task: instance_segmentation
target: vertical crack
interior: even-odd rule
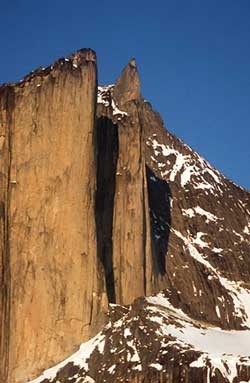
[[[166,274],[166,257],[168,249],[169,240],[171,224],[171,201],[170,203],[172,197],[171,192],[169,185],[165,180],[158,178],[150,168],[146,165],[146,173],[148,189],[148,197],[149,201],[150,217],[152,237],[152,242],[154,246],[155,252],[155,258],[154,256],[153,261],[154,269],[158,272],[156,273],[162,275]]]
[[[7,87],[2,95],[4,103],[3,113],[6,113],[6,117],[1,121],[5,140],[2,157],[0,187],[1,187],[0,196],[0,218],[1,252],[1,303],[0,321],[1,325],[0,358],[0,377],[1,382],[8,382],[9,358],[10,326],[10,294],[11,282],[10,265],[9,242],[9,214],[10,192],[11,160],[11,135],[12,113],[14,106],[14,93],[11,87]]]
[[[112,241],[113,223],[113,216],[115,189],[115,185],[118,151],[118,128],[108,117],[102,117],[97,119],[96,130],[96,144],[97,166],[97,186],[95,204],[95,215],[97,235],[97,246],[98,256],[104,268],[108,299],[110,303],[115,303],[115,286],[113,266],[113,245]]]

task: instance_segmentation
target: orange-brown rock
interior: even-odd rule
[[[140,97],[140,82],[136,64],[135,59],[131,59],[127,65],[123,70],[120,76],[116,82],[113,92],[113,96],[116,103],[121,107],[128,102],[134,100],[138,100]]]
[[[151,234],[148,201],[143,127],[140,118],[140,83],[135,61],[131,60],[122,72],[115,85],[110,96],[115,98],[109,108],[104,108],[99,103],[96,116],[100,116],[97,122],[97,131],[105,130],[107,135],[116,130],[115,151],[111,144],[108,150],[116,152],[112,181],[114,185],[113,190],[113,204],[111,220],[112,224],[112,239],[110,243],[110,253],[102,258],[110,258],[112,266],[112,277],[106,278],[108,287],[111,291],[112,301],[121,304],[130,304],[136,297],[148,294],[155,290],[155,281],[151,250]],[[101,163],[108,163],[107,159],[101,154]],[[105,140],[101,141],[99,147],[105,146]],[[111,278],[113,285],[109,284]],[[120,111],[117,106],[122,107]]]
[[[72,353],[85,340],[90,338],[106,320],[105,313],[108,302],[124,305],[131,304],[137,298],[163,290],[173,308],[179,308],[202,326],[219,326],[223,329],[241,329],[250,326],[250,314],[246,300],[250,296],[249,241],[250,230],[249,221],[250,202],[249,193],[227,179],[190,148],[166,130],[160,117],[140,95],[140,83],[135,61],[131,59],[114,86],[101,87],[97,90],[95,53],[90,50],[81,50],[65,59],[58,60],[53,66],[33,72],[18,84],[1,86],[0,91],[0,217],[1,284],[0,315],[1,331],[0,354],[0,383],[24,383]],[[97,382],[115,382],[119,381],[150,382],[156,381],[168,383],[206,381],[210,370],[209,363],[196,370],[188,366],[198,355],[185,349],[183,354],[177,350],[171,338],[165,351],[156,328],[150,321],[146,331],[142,324],[149,319],[148,311],[143,310],[146,300],[139,298],[130,308],[114,306],[127,317],[127,326],[133,324],[133,328],[116,330],[122,321],[108,325],[93,348],[87,372],[78,363],[67,365],[51,379],[51,383],[76,381],[89,375]],[[128,336],[134,339],[141,352],[137,355],[130,339],[126,345]],[[143,367],[132,369],[132,363],[141,361]],[[220,374],[211,370],[219,383],[223,381]],[[250,376],[249,370],[240,375],[244,381]],[[173,321],[171,311],[165,326]],[[165,370],[156,370],[160,363]],[[103,336],[105,347],[101,352]],[[118,366],[114,374],[113,365]],[[107,370],[107,360],[111,363]]]
[[[160,117],[140,95],[139,80],[135,64],[128,63],[114,87],[100,87],[97,114],[101,125],[104,117],[109,120],[110,126],[116,126],[118,145],[114,198],[112,256],[115,303],[127,304],[137,297],[164,289],[170,289],[172,302],[194,317],[225,328],[238,329],[242,327],[247,316],[243,305],[244,287],[249,291],[249,268],[247,267],[249,246],[249,193],[227,179],[190,148],[166,130]]]
[[[1,354],[0,381],[7,383],[22,383],[74,351],[82,341],[91,335],[91,326],[98,313],[105,309],[106,303],[102,274],[98,270],[94,206],[96,183],[95,179],[94,130],[96,87],[96,67],[94,51],[82,50],[65,60],[61,59],[53,66],[33,73],[16,86],[2,86],[1,91],[1,190]]]

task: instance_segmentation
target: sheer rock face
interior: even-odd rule
[[[145,162],[143,156],[142,131],[139,120],[139,115],[135,104],[130,104],[126,109],[129,116],[125,119],[118,123],[119,151],[116,176],[116,187],[114,203],[113,232],[113,254],[114,272],[116,296],[116,302],[122,304],[128,304],[132,302],[136,296],[142,296],[146,294],[147,285],[146,276],[147,261],[146,256],[146,212],[146,202],[144,194]],[[131,114],[133,118],[129,117]]]
[[[65,59],[60,59],[51,67],[33,72],[17,85],[5,85],[0,88],[0,171],[1,299],[0,316],[1,330],[0,381],[8,383],[24,383],[69,355],[85,340],[90,338],[105,324],[108,302],[123,305],[132,304],[136,298],[163,291],[169,303],[165,325],[173,324],[173,310],[182,310],[196,328],[219,326],[223,329],[237,329],[250,328],[250,314],[246,302],[250,298],[249,269],[250,200],[249,193],[228,180],[190,148],[166,130],[160,117],[141,96],[139,78],[135,61],[131,59],[114,86],[99,87],[96,101],[97,84],[95,54],[90,50],[81,50]],[[68,365],[53,378],[38,380],[45,383],[73,382],[88,375],[91,382],[102,382],[104,375],[107,382],[127,381],[132,382],[206,382],[210,361],[199,368],[190,368],[190,364],[201,355],[187,345],[181,349],[176,348],[174,334],[167,341],[151,319],[143,299],[138,299],[130,309],[116,305],[116,319],[105,327],[92,353],[88,354],[90,370],[80,366],[78,361]],[[129,327],[132,339],[117,331],[122,320]],[[217,382],[227,382],[220,372],[214,370],[211,374]],[[250,378],[248,366],[241,378]],[[146,334],[140,333],[140,325],[145,325]],[[176,328],[184,326],[177,317]],[[157,303],[153,312],[160,316]],[[141,362],[141,369],[138,364],[136,351]],[[119,366],[113,374],[113,364]],[[165,367],[157,370],[159,364]],[[161,347],[163,341],[167,348]]]
[[[136,64],[135,59],[131,59],[127,65],[122,71],[121,75],[116,82],[113,92],[113,96],[116,103],[121,107],[125,104],[130,101],[137,100],[140,98],[140,82]]]
[[[97,313],[105,308],[106,302],[102,276],[98,274],[94,207],[95,189],[94,126],[96,87],[96,67],[94,53],[88,50],[81,50],[67,60],[61,59],[52,67],[33,73],[16,86],[5,87],[1,88],[1,171],[1,234],[2,258],[1,323],[1,382],[17,383],[25,380],[74,351],[81,341],[91,336],[91,324]]]
[[[107,92],[107,108],[100,102],[97,109],[97,129],[107,128],[111,131],[111,125],[117,130],[117,153],[114,170],[115,174],[113,179],[114,185],[113,208],[111,220],[112,224],[112,233],[110,253],[109,257],[113,266],[112,284],[112,302],[120,304],[130,304],[136,297],[151,293],[156,290],[151,250],[151,234],[146,173],[144,136],[140,113],[140,86],[135,61],[131,60],[127,65],[112,90]],[[109,126],[104,125],[104,121],[109,121]],[[106,253],[102,258],[108,257]],[[122,110],[117,108],[122,105]]]

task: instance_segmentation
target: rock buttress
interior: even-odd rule
[[[112,177],[114,184],[113,190],[112,225],[112,234],[110,240],[105,240],[107,246],[112,254],[110,269],[112,264],[112,301],[121,304],[131,304],[135,298],[156,291],[155,278],[153,267],[151,243],[151,232],[149,212],[147,180],[144,150],[144,131],[140,118],[140,84],[135,61],[131,60],[125,68],[113,88],[104,88],[104,95],[103,104],[100,98],[97,111],[99,129],[109,130],[111,135],[116,126],[117,137],[115,166],[112,171],[116,174]],[[102,140],[103,146],[106,140]],[[115,149],[110,147],[111,151]]]
[[[96,66],[94,53],[90,50],[82,50],[66,59],[60,59],[51,67],[34,72],[14,87],[14,104],[8,124],[3,122],[6,114],[3,109],[1,116],[1,126],[6,126],[10,131],[2,133],[11,137],[10,148],[6,147],[2,165],[1,182],[5,185],[1,190],[1,230],[4,246],[2,258],[4,265],[3,279],[9,273],[7,286],[4,279],[1,301],[3,306],[1,325],[5,327],[2,331],[1,352],[9,360],[1,359],[4,366],[0,373],[2,382],[11,383],[20,383],[39,374],[42,369],[47,368],[73,352],[83,340],[92,336],[92,325],[106,303],[103,280],[97,261],[96,235],[94,214],[95,180],[94,130],[96,87]]]
[[[146,294],[145,283],[145,239],[144,216],[144,184],[143,180],[144,174],[144,162],[142,157],[141,144],[141,131],[136,106],[130,105],[127,109],[133,117],[128,117],[119,123],[118,133],[119,141],[119,150],[116,175],[116,189],[114,201],[113,234],[113,260],[116,295],[117,301],[121,304],[128,304],[132,302],[136,296],[142,296]]]

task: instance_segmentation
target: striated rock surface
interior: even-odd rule
[[[140,95],[140,84],[135,59],[130,61],[114,85],[97,88],[95,54],[90,50],[81,50],[66,59],[60,59],[51,67],[35,71],[19,84],[1,86],[0,142],[1,158],[0,196],[1,274],[1,381],[8,383],[25,383],[68,356],[64,361],[44,373],[32,383],[155,382],[173,383],[184,382],[238,383],[250,380],[250,279],[249,256],[250,234],[250,194],[222,175],[194,151],[166,130],[160,117]],[[74,355],[70,356],[82,342],[88,340]]]
[[[96,79],[95,53],[89,50],[81,50],[68,59],[61,59],[49,68],[37,70],[17,85],[3,86],[1,90],[1,235],[2,254],[1,259],[1,336],[0,381],[10,383],[23,382],[75,350],[81,341],[91,336],[91,326],[98,313],[104,310],[107,302],[104,291],[102,274],[98,268],[95,222],[95,182],[94,133],[93,128],[95,115]]]

